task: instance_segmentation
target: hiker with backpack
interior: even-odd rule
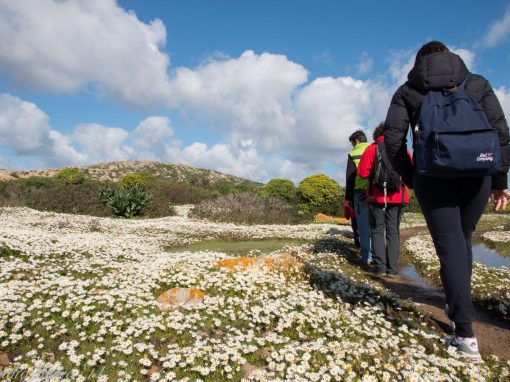
[[[365,264],[370,265],[372,260],[369,218],[368,205],[366,201],[366,188],[368,185],[368,181],[360,177],[357,171],[357,167],[364,151],[369,146],[366,136],[363,131],[358,130],[350,135],[349,140],[353,148],[348,157],[346,172],[346,185],[345,198],[350,208],[355,209],[357,226],[360,244],[360,256]]]
[[[447,339],[447,345],[456,347],[459,354],[475,362],[482,361],[472,326],[474,310],[471,296],[472,254],[471,241],[473,232],[492,194],[496,210],[505,209],[510,194],[507,189],[507,173],[510,159],[509,128],[498,99],[488,81],[482,76],[470,73],[461,58],[452,52],[441,42],[433,41],[422,46],[417,53],[414,66],[408,75],[408,81],[398,88],[393,96],[385,122],[384,137],[388,157],[406,184],[414,190],[433,240],[440,263],[440,273],[447,304],[447,315],[454,325],[454,335]],[[413,132],[413,163],[408,156],[406,137],[410,125]]]
[[[404,203],[409,203],[409,198],[406,186],[402,183],[400,175],[394,170],[386,155],[383,132],[384,128],[384,122],[376,127],[373,134],[374,142],[364,152],[358,166],[358,173],[360,177],[370,180],[366,191],[369,208],[369,217],[373,255],[372,261],[373,271],[377,276],[386,276],[390,278],[396,277],[398,273],[398,260],[400,253],[400,222]]]

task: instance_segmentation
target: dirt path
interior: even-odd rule
[[[433,286],[429,287],[423,286],[403,275],[401,274],[393,279],[380,278],[384,286],[405,299],[408,298],[414,302],[419,310],[425,314],[430,323],[438,329],[446,334],[452,334],[449,322],[443,310],[446,302],[442,288]],[[493,354],[504,360],[510,360],[510,321],[501,319],[493,316],[486,311],[476,308],[475,317],[473,324],[473,328],[479,343],[480,350],[484,355]],[[421,232],[425,232],[426,228],[412,229],[401,232],[401,238],[403,241]]]

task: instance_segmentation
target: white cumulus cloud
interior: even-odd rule
[[[490,25],[485,33],[482,38],[482,44],[490,48],[495,47],[499,45],[507,39],[510,33],[510,6],[508,6],[505,11],[501,19],[497,20]]]
[[[73,142],[79,145],[82,153],[86,156],[88,163],[97,162],[109,161],[128,160],[133,156],[134,152],[133,148],[124,143],[130,134],[122,128],[104,126],[99,124],[81,124],[76,127],[73,132],[72,137]]]
[[[251,51],[246,51],[238,59],[212,60],[195,69],[179,68],[172,82],[172,103],[179,109],[193,114],[207,121],[218,130],[238,136],[243,139],[256,139],[258,149],[269,150],[282,145],[281,136],[289,131],[294,122],[292,97],[297,88],[307,80],[307,72],[302,66],[288,60],[285,56],[266,53],[258,55]]]
[[[7,76],[14,84],[24,88],[64,92],[70,92],[85,88],[92,88],[125,104],[139,106],[161,104],[169,96],[169,80],[166,72],[170,59],[158,49],[166,43],[166,29],[158,18],[147,24],[138,20],[135,14],[124,10],[113,0],[26,0],[20,1],[0,0],[0,72]]]
[[[169,118],[165,116],[152,116],[143,120],[131,134],[133,140],[135,145],[143,149],[150,150],[159,151],[164,144],[167,138],[173,135],[173,130],[171,127],[171,122]]]
[[[503,87],[499,87],[501,88],[495,89],[495,93],[497,96],[499,100],[508,123],[509,119],[510,121],[510,88]]]
[[[333,162],[345,157],[350,148],[348,137],[356,130],[360,129],[368,131],[373,129],[385,116],[386,110],[389,104],[391,90],[372,82],[357,80],[350,77],[341,77],[337,78],[325,77],[317,79],[301,90],[296,100],[296,123],[293,134],[289,136],[291,147],[290,159],[302,162],[313,162],[318,163],[326,161]]]
[[[374,63],[373,59],[369,56],[367,52],[363,52],[362,55],[361,60],[358,64],[357,67],[357,71],[358,75],[364,75],[368,73],[372,70]]]
[[[62,134],[57,131],[50,128],[48,116],[33,103],[21,100],[21,99],[4,93],[0,95],[0,146],[14,153],[14,155],[22,157],[33,157],[48,165],[55,165],[64,164],[70,162],[79,162],[85,158],[76,151],[73,148]]]

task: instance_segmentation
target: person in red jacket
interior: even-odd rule
[[[398,274],[398,260],[400,252],[400,221],[404,202],[409,204],[409,198],[407,188],[401,181],[397,186],[397,191],[391,192],[379,186],[372,181],[375,171],[378,146],[384,148],[379,142],[384,142],[383,130],[384,132],[384,123],[381,123],[375,130],[373,136],[375,141],[365,151],[360,161],[358,168],[358,173],[360,177],[369,179],[369,185],[367,189],[367,200],[369,204],[369,217],[373,250],[373,267],[375,275],[394,277]]]

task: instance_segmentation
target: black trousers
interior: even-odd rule
[[[490,177],[480,178],[452,178],[446,179],[415,175],[414,182],[415,192],[430,231],[440,263],[440,275],[449,309],[449,317],[456,325],[456,335],[463,337],[473,337],[472,323],[474,312],[471,295],[472,253],[472,235],[479,220],[487,204],[490,193],[491,181]]]
[[[370,219],[370,224],[372,245],[373,255],[372,259],[374,268],[377,273],[386,273],[395,275],[398,274],[398,261],[400,253],[400,223],[402,212],[402,204],[387,204],[386,208],[383,204],[369,203]]]

